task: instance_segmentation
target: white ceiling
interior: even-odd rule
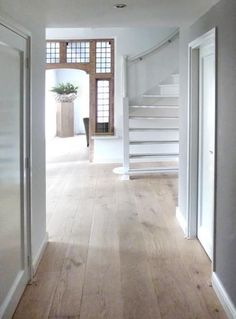
[[[182,26],[193,22],[220,0],[116,0],[27,0],[0,0],[0,9],[13,10],[15,14],[23,9],[30,19],[35,19],[44,20],[47,27],[121,27],[154,26]],[[112,6],[116,3],[126,3],[128,8],[117,10]]]

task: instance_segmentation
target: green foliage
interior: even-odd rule
[[[58,93],[56,94],[63,95],[68,95],[72,93],[77,94],[78,90],[78,87],[74,86],[73,84],[69,83],[63,84],[65,83],[61,83],[51,89],[51,92]]]

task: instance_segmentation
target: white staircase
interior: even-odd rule
[[[129,99],[128,80],[128,65],[129,61],[142,61],[139,56],[134,59],[124,58],[124,88],[123,111],[124,120],[123,125],[124,157],[123,167],[115,169],[113,172],[124,175],[125,179],[135,175],[144,175],[166,173],[178,173],[179,141],[179,73],[171,74],[165,82],[161,83],[155,88],[143,94],[141,98],[137,99],[138,102],[130,105]],[[170,43],[170,39],[168,39],[159,46],[155,47],[155,51],[161,49]],[[146,54],[147,55],[154,51],[148,51]],[[176,33],[172,39],[176,37]]]
[[[129,106],[129,134],[128,138],[129,148],[129,167],[127,172],[129,175],[146,174],[178,172],[179,138],[179,125],[178,121],[179,107],[178,103],[179,95],[179,74],[173,74],[169,82],[164,84],[159,84],[159,91],[155,94],[144,94],[142,101],[145,104],[139,105],[135,105]]]

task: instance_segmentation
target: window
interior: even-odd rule
[[[60,63],[60,43],[58,42],[47,42],[46,45],[46,63]]]
[[[68,39],[66,40],[48,40],[46,43],[46,69],[52,69],[67,68],[83,70],[90,75],[90,128],[91,136],[97,134],[105,134],[110,135],[114,134],[114,39]]]
[[[96,73],[111,73],[112,60],[111,53],[111,42],[109,41],[97,41],[96,44]]]
[[[69,42],[67,43],[66,62],[69,63],[89,63],[90,61],[90,42],[86,41],[80,41],[78,42]]]
[[[110,81],[108,80],[97,80],[97,102],[96,123],[96,132],[99,133],[108,133],[109,131],[109,123],[110,103]]]

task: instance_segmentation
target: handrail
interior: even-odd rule
[[[131,57],[128,58],[128,62],[132,62],[141,61],[147,56],[153,53],[154,52],[159,50],[173,42],[175,39],[179,37],[179,30],[177,29],[170,35],[162,41],[153,47],[135,56]]]

